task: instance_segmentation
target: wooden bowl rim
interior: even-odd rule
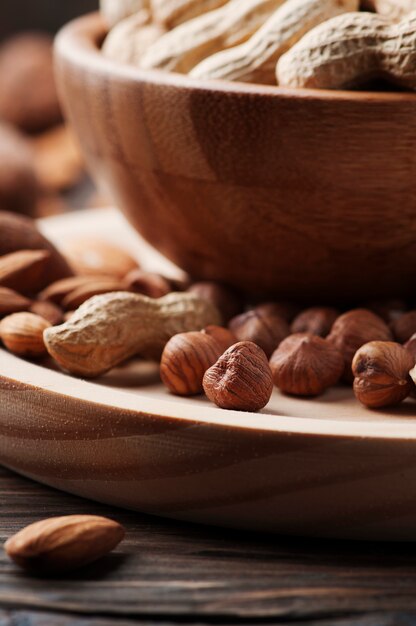
[[[184,90],[200,90],[218,93],[266,97],[276,99],[290,99],[341,102],[364,102],[374,104],[382,104],[387,102],[416,103],[416,93],[408,92],[380,92],[284,88],[276,86],[257,85],[221,80],[199,80],[186,75],[158,70],[145,70],[105,58],[100,51],[101,44],[107,32],[106,24],[98,12],[85,15],[70,22],[57,35],[55,46],[57,58],[65,60],[71,64],[105,76],[110,79],[124,80],[134,83],[149,83]]]

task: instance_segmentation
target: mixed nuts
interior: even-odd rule
[[[143,68],[182,73],[201,79],[218,79],[260,84],[277,84],[284,87],[338,89],[367,86],[375,79],[382,79],[406,89],[416,89],[415,68],[416,14],[413,0],[123,0],[101,0],[101,10],[111,29],[101,49],[109,59]]]
[[[39,233],[32,219],[0,211],[0,340],[7,349],[20,356],[37,360],[49,354],[65,372],[88,378],[97,377],[135,356],[160,362],[160,378],[171,393],[181,396],[191,396],[203,393],[219,407],[247,411],[261,410],[269,402],[274,386],[285,394],[301,397],[313,397],[340,383],[352,384],[357,399],[368,407],[377,408],[398,404],[416,391],[416,314],[401,301],[371,302],[366,307],[343,311],[330,307],[313,307],[302,310],[295,304],[286,302],[263,302],[250,306],[238,292],[217,283],[180,281],[142,270],[130,254],[107,242],[84,238],[59,251]]]

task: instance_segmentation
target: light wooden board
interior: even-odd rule
[[[335,389],[315,401],[287,398],[276,391],[269,406],[259,414],[222,411],[203,398],[182,399],[169,395],[160,384],[156,365],[133,362],[93,382],[79,380],[59,372],[48,363],[34,364],[0,351],[0,461],[7,466],[44,483],[103,502],[170,517],[238,528],[319,536],[405,540],[416,539],[416,404],[411,400],[393,412],[370,412],[359,405],[348,388]],[[88,232],[118,243],[133,251],[144,266],[176,276],[177,270],[144,243],[114,210],[97,210],[46,220],[41,228],[57,243]]]

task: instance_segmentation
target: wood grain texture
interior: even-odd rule
[[[24,525],[48,516],[76,513],[108,515],[124,524],[127,530],[126,539],[111,556],[88,568],[80,575],[73,575],[58,579],[37,579],[22,573],[0,551],[0,626],[97,626],[151,624],[158,626],[177,623],[204,624],[306,624],[313,626],[413,626],[416,619],[416,547],[408,545],[317,541],[272,537],[170,522],[99,505],[45,488],[0,469],[0,536],[1,542]]]
[[[198,278],[219,279],[251,292],[265,292],[312,301],[412,294],[416,271],[416,155],[412,147],[416,142],[416,95],[403,93],[363,93],[296,90],[222,82],[202,82],[171,73],[143,71],[110,62],[101,55],[98,48],[106,32],[99,18],[93,15],[74,22],[61,33],[57,45],[57,69],[61,93],[71,121],[81,141],[85,156],[96,178],[145,237],[172,260]]]
[[[59,489],[107,503],[172,518],[243,529],[298,535],[367,539],[416,540],[416,404],[410,399],[394,411],[372,412],[359,405],[348,387],[335,388],[313,401],[282,396],[276,389],[268,406],[258,414],[219,410],[202,397],[185,399],[169,395],[159,381],[157,365],[133,361],[92,382],[76,379],[54,370],[50,361],[37,364],[24,361],[0,349],[0,463]],[[139,262],[152,264],[155,271],[175,273],[172,267],[138,238],[114,210],[92,211],[43,221],[42,230],[56,243],[89,232],[137,253]]]

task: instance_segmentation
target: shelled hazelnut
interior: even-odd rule
[[[367,309],[354,309],[340,316],[335,322],[327,339],[331,343],[343,354],[344,360],[344,370],[343,377],[345,381],[352,382],[353,378],[351,367],[354,356],[358,349],[363,345],[372,341],[392,341],[392,334],[389,328],[382,319]]]
[[[332,344],[326,340],[311,333],[300,333],[291,335],[284,340],[273,354],[270,363],[275,385],[283,392],[291,395],[302,396],[317,396],[321,394],[328,388],[337,384],[341,378],[344,368],[344,361],[342,353]]]
[[[203,378],[205,373],[218,359],[223,351],[215,339],[211,336],[202,332],[189,332],[175,335],[167,343],[162,354],[160,366],[160,373],[162,381],[171,393],[182,396],[196,395],[203,392]]]
[[[203,381],[203,387],[208,398],[220,408],[243,411],[257,411],[266,406],[270,399],[273,389],[273,382],[272,375],[268,361],[264,351],[252,342],[239,342],[228,349],[211,368],[206,371]]]
[[[228,348],[238,342],[234,334],[228,329],[223,327],[217,326],[207,326],[202,332],[214,338],[222,349],[222,352],[225,352]]]
[[[404,345],[404,346],[414,359],[416,365],[416,332]]]
[[[206,281],[207,282],[199,282],[195,283],[188,288],[188,292],[193,293],[203,299],[207,300],[216,306],[222,315],[223,323],[228,323],[228,321],[239,313],[240,313],[243,308],[243,301],[241,295],[233,289],[219,283]]]
[[[301,312],[293,321],[291,327],[291,331],[293,334],[298,333],[311,333],[318,336],[325,337],[329,334],[333,325],[340,314],[337,309],[329,307],[312,307]]]
[[[406,343],[416,332],[416,310],[405,313],[393,321],[390,325],[392,331],[395,339],[400,343]]]
[[[387,342],[373,341],[362,346],[357,352],[354,358],[352,368],[355,377],[354,384],[354,392],[357,398],[361,403],[370,408],[381,408],[400,404],[415,388],[409,373],[414,365],[414,360],[411,354],[401,345],[393,342]]]
[[[269,315],[277,315],[283,318],[288,323],[292,322],[295,317],[300,313],[300,308],[296,305],[292,303],[284,301],[280,301],[276,302],[262,302],[256,306],[250,307],[255,309],[256,311],[262,314]]]
[[[363,307],[370,310],[383,319],[388,324],[393,322],[404,314],[408,309],[406,302],[404,300],[396,298],[394,299],[370,301]]]
[[[229,328],[236,337],[238,341],[247,341],[252,342],[259,346],[265,352],[267,357],[269,358],[282,340],[290,334],[290,330],[288,325],[284,318],[278,313],[271,309],[265,309],[261,307],[257,308],[242,314],[232,319],[229,324]]]

